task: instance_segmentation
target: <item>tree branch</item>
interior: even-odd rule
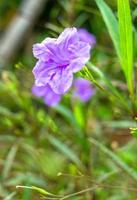
[[[0,68],[8,64],[8,63],[15,55],[25,42],[29,33],[31,32],[34,25],[37,19],[41,13],[47,0],[24,0],[17,12],[15,16],[11,21],[5,32],[3,36],[0,40]]]

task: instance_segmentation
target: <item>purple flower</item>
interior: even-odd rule
[[[89,33],[86,29],[82,28],[79,28],[78,31],[80,40],[84,42],[89,43],[92,49],[95,45],[96,43],[96,38],[93,34]]]
[[[95,92],[93,88],[92,87],[91,82],[83,78],[77,78],[74,82],[74,97],[78,97],[82,102],[86,102],[90,100],[90,99],[94,93]]]
[[[46,86],[39,86],[33,85],[32,89],[32,93],[36,96],[41,97],[43,97],[45,104],[47,104],[49,106],[53,106],[57,104],[58,104],[61,99],[61,96],[53,92],[53,91],[49,85],[47,83]]]
[[[51,88],[56,94],[62,94],[64,93],[71,87],[73,79],[73,73],[78,72],[85,64],[89,59],[90,57],[90,45],[86,42],[80,40],[79,38],[79,34],[76,28],[66,28],[59,36],[57,39],[50,38],[46,38],[42,43],[38,43],[33,46],[33,53],[34,55],[38,60],[35,67],[34,66],[33,72],[35,79],[35,84],[38,86],[45,86],[48,84]]]

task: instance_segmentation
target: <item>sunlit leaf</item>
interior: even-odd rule
[[[121,57],[120,52],[119,38],[118,23],[116,18],[113,12],[110,7],[106,4],[104,0],[95,0],[97,4],[97,5],[99,8],[103,17],[103,18],[108,30],[114,45],[118,56],[119,58]]]
[[[118,12],[119,26],[120,42],[121,60],[121,64],[126,77],[129,90],[132,95],[133,95],[134,90],[133,81],[133,40],[132,23],[130,9],[130,7],[129,0],[118,0]]]

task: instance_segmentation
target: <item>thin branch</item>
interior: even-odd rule
[[[11,21],[5,32],[3,36],[0,40],[0,68],[4,67],[15,55],[22,46],[25,43],[29,33],[30,33],[37,19],[42,11],[47,0],[24,0],[18,10],[15,16]]]
[[[98,188],[98,186],[93,186],[95,187],[87,188],[78,192],[67,195],[60,199],[61,200],[67,199],[74,196],[80,195],[87,192],[92,191]]]

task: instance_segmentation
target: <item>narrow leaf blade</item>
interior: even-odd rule
[[[109,6],[102,0],[95,0],[96,3],[98,7],[99,8],[102,15],[105,23],[106,25],[112,40],[118,56],[120,60],[120,47],[119,38],[118,23],[116,18]]]
[[[115,163],[124,171],[134,180],[137,181],[137,173],[134,169],[129,166],[124,162],[123,161],[122,159],[115,154],[113,152],[100,142],[93,138],[91,138],[88,140],[103,152],[109,157],[111,158],[114,163]]]
[[[133,40],[132,23],[130,9],[130,7],[129,0],[118,0],[118,10],[119,28],[120,42],[121,60],[121,64],[126,77],[129,90],[132,95],[133,93]]]
[[[78,157],[74,152],[72,149],[71,149],[66,145],[53,136],[51,135],[49,135],[48,138],[50,143],[54,146],[65,155],[76,164],[81,167],[82,167],[82,163]]]

